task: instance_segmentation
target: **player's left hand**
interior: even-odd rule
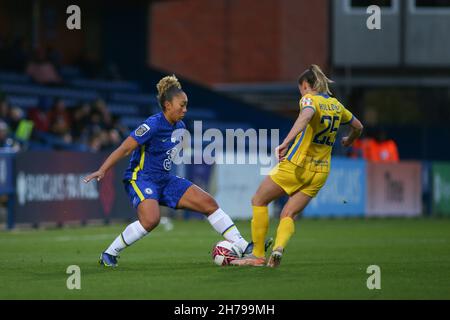
[[[349,137],[343,137],[341,141],[341,144],[345,147],[351,147],[353,143],[353,141],[350,141]]]
[[[101,171],[97,171],[92,173],[83,179],[84,182],[87,183],[93,179],[95,178],[98,182],[99,181],[104,177],[105,173]]]

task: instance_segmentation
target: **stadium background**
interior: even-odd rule
[[[304,217],[399,217],[438,218],[450,216],[450,127],[450,42],[444,41],[450,28],[450,1],[392,0],[379,1],[347,0],[326,1],[282,0],[213,0],[130,1],[125,4],[113,1],[55,1],[43,0],[23,1],[0,0],[0,85],[1,101],[0,144],[0,191],[2,203],[0,219],[4,229],[94,223],[121,223],[136,219],[120,181],[127,161],[123,161],[107,174],[103,182],[84,185],[80,178],[97,168],[104,158],[146,117],[159,111],[154,86],[163,75],[176,73],[190,99],[186,123],[192,130],[194,121],[201,120],[204,128],[280,129],[281,138],[288,132],[298,113],[298,92],[296,81],[299,74],[312,63],[320,65],[335,82],[332,91],[365,125],[364,137],[374,137],[382,131],[397,144],[401,162],[392,163],[374,163],[360,157],[349,157],[349,152],[336,144],[331,175],[324,189],[305,211]],[[263,177],[258,174],[259,167],[248,165],[185,165],[174,169],[211,192],[230,216],[247,221],[251,216],[250,198]],[[381,30],[368,30],[366,7],[371,4],[382,5]],[[66,7],[76,3],[81,9],[81,30],[68,30]],[[198,213],[167,210],[162,212],[176,221],[202,219]],[[270,209],[274,218],[279,214],[284,198]],[[30,65],[45,65],[52,71],[33,71]]]

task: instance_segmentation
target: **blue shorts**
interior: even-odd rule
[[[124,183],[125,189],[134,208],[137,208],[140,203],[146,199],[154,199],[161,205],[172,208],[176,208],[179,201],[186,191],[193,183],[186,179],[173,175],[169,175],[156,179],[142,178],[140,177],[136,180],[125,180]]]

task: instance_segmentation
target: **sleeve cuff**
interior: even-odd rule
[[[314,110],[314,113],[316,111],[315,107],[311,106],[306,106],[301,109],[303,110],[308,108],[312,108],[310,109]]]
[[[354,116],[352,116],[352,117],[348,122],[344,122],[340,124],[342,125],[346,125],[352,122],[354,118]]]

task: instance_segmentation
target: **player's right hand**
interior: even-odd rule
[[[95,178],[98,182],[99,181],[104,177],[105,173],[99,170],[99,171],[94,172],[87,176],[82,180],[86,183],[87,183],[93,179]]]
[[[287,144],[282,143],[282,144],[277,147],[276,146],[275,153],[276,155],[278,160],[281,161],[283,161],[285,157],[288,150],[289,145]]]

